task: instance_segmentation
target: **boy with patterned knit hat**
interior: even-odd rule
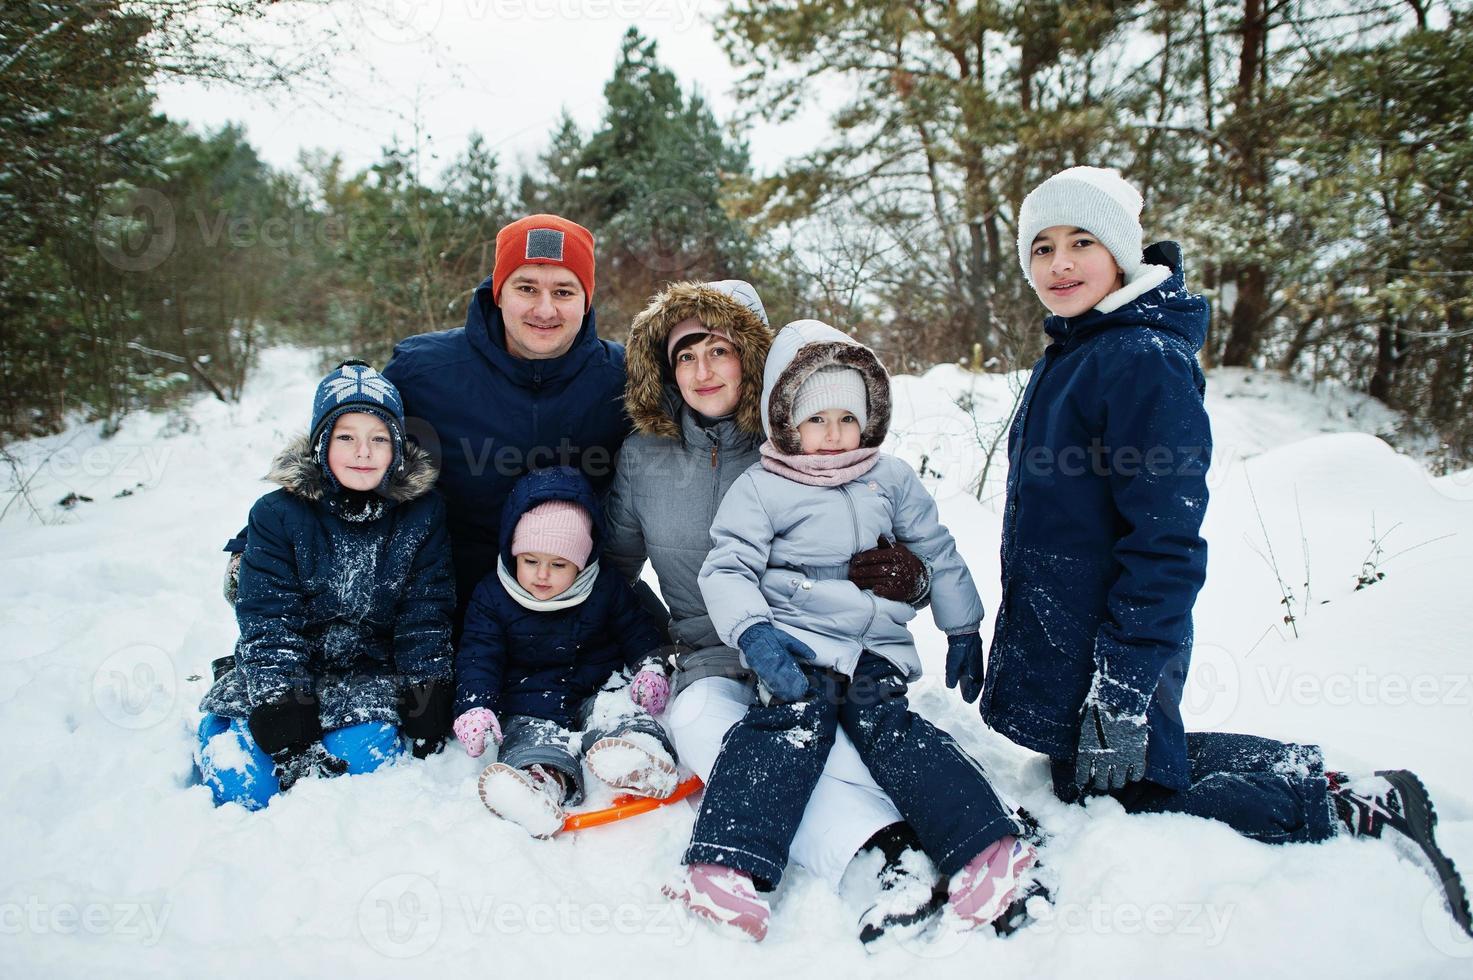
[[[602,510],[590,484],[576,469],[561,467],[531,472],[514,486],[503,515],[500,561],[473,592],[456,661],[456,734],[470,756],[480,757],[489,737],[499,748],[498,760],[483,771],[479,781],[480,797],[491,812],[520,824],[536,837],[549,837],[561,828],[566,810],[584,798],[582,761],[600,781],[635,795],[665,799],[676,787],[675,751],[654,715],[662,712],[670,690],[659,652],[663,637],[621,576],[601,573],[597,549],[604,536]]]

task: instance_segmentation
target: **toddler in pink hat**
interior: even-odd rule
[[[597,546],[604,535],[602,513],[591,485],[578,470],[562,466],[527,474],[514,488],[505,508],[499,565],[473,592],[456,658],[456,734],[470,756],[480,757],[490,741],[500,752],[479,778],[480,798],[493,813],[523,825],[533,836],[548,837],[560,830],[568,809],[584,798],[583,765],[601,781],[630,794],[667,798],[677,785],[675,751],[655,715],[662,713],[670,691],[660,650],[666,641],[660,626],[642,608],[621,575],[600,575]]]

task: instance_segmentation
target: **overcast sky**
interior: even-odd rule
[[[597,122],[602,106],[602,88],[612,73],[622,35],[631,24],[659,42],[659,61],[675,72],[684,90],[698,89],[724,123],[736,113],[731,91],[738,75],[715,39],[712,21],[725,5],[723,0],[342,0],[309,22],[309,30],[351,38],[352,49],[332,59],[329,84],[302,84],[260,92],[174,81],[159,87],[160,106],[170,117],[213,128],[232,121],[244,124],[251,142],[271,165],[290,168],[304,148],[338,151],[352,170],[369,165],[396,135],[404,145],[412,142],[417,115],[424,142],[442,166],[462,150],[470,133],[478,130],[499,154],[507,171],[518,170],[541,150],[564,107],[587,133]],[[812,147],[823,118],[816,113],[780,127],[756,123],[746,132],[757,170],[770,173],[789,155]]]

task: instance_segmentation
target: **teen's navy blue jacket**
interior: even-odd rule
[[[407,433],[428,450],[439,465],[438,489],[445,500],[460,607],[478,583],[495,569],[502,510],[514,483],[531,470],[563,465],[581,469],[601,497],[612,482],[614,458],[631,428],[623,408],[625,357],[622,345],[598,339],[593,309],[586,314],[572,348],[561,357],[539,360],[518,359],[506,350],[504,322],[488,277],[471,297],[464,327],[414,336],[398,344],[382,374],[397,386],[405,406]]]
[[[1207,550],[1200,529],[1208,497],[1206,478],[1212,443],[1203,398],[1205,380],[1196,359],[1210,319],[1207,302],[1185,289],[1179,251],[1152,246],[1145,261],[1171,264],[1169,278],[1116,309],[1044,321],[1051,343],[1035,367],[1010,430],[1008,486],[1002,536],[1002,593],[980,708],[989,725],[1023,745],[1060,760],[1074,757],[1082,704],[1097,676],[1103,702],[1130,715],[1146,715],[1150,730],[1146,778],[1176,790],[1188,786],[1186,743],[1179,707],[1192,647],[1192,608],[1205,577]]]
[[[494,570],[474,589],[456,659],[456,715],[475,707],[486,707],[501,715],[525,715],[553,720],[566,728],[574,728],[580,702],[597,692],[616,670],[636,670],[656,655],[664,639],[655,622],[641,609],[628,583],[614,568],[600,569],[591,593],[581,604],[556,611],[533,611],[522,606],[507,593]],[[593,521],[593,555],[598,556],[605,536],[603,511],[589,481],[573,468],[559,467],[530,473],[513,487],[500,522],[500,558],[513,576],[515,566],[510,543],[521,515],[542,502],[568,500],[587,510]]]

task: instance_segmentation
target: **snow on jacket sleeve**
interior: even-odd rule
[[[428,499],[429,532],[418,550],[395,611],[394,651],[396,668],[408,684],[417,684],[427,680],[451,677],[453,663],[451,621],[455,606],[455,585],[443,501],[432,492]]]
[[[307,622],[307,601],[299,578],[294,544],[280,503],[273,494],[259,499],[251,509],[235,607],[240,633],[237,666],[242,670],[251,707],[283,699],[294,691],[311,691],[310,650],[305,634]]]
[[[728,646],[737,647],[739,637],[752,624],[771,621],[771,610],[761,592],[759,582],[766,568],[775,530],[761,500],[751,473],[747,471],[733,483],[720,504],[711,528],[712,545],[697,579],[714,629]]]
[[[936,502],[910,466],[896,459],[901,485],[895,510],[894,528],[897,539],[929,563],[931,573],[929,599],[937,626],[949,634],[976,632],[985,614],[983,604],[972,577],[958,551],[952,534],[940,522]]]
[[[503,685],[507,654],[506,635],[495,602],[495,592],[502,588],[493,575],[482,581],[473,592],[465,615],[460,645],[455,656],[456,716],[474,707],[485,707],[496,711]]]
[[[1206,543],[1199,534],[1208,497],[1206,476],[1211,450],[1210,427],[1196,378],[1195,363],[1183,354],[1149,345],[1131,352],[1126,364],[1109,364],[1109,375],[1103,379],[1104,445],[1109,449],[1109,488],[1123,530],[1112,549],[1118,575],[1107,596],[1106,615],[1095,637],[1096,690],[1104,703],[1131,715],[1144,715],[1167,663],[1178,654],[1190,635],[1192,607],[1206,576]]]
[[[630,586],[621,579],[613,576],[609,620],[614,640],[626,665],[632,673],[650,663],[659,663],[657,650],[665,643],[665,638],[650,615],[644,611]]]
[[[637,580],[648,556],[642,529],[634,509],[632,483],[630,473],[634,462],[626,444],[617,458],[614,478],[605,506],[605,537],[603,545],[603,557],[628,583]]]

